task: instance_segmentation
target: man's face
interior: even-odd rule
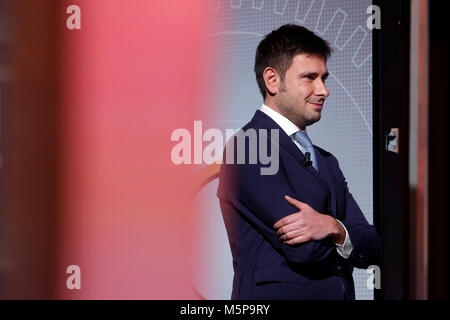
[[[315,55],[300,54],[293,57],[291,66],[286,71],[285,76],[275,97],[275,102],[279,112],[295,124],[302,130],[307,126],[319,121],[321,117],[321,113],[325,99],[328,97],[329,93],[325,85],[325,80],[328,75],[325,59],[321,56]]]

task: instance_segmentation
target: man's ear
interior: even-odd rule
[[[281,82],[280,76],[276,70],[270,67],[268,67],[264,70],[263,74],[263,78],[265,82],[266,89],[267,89],[269,94],[273,96],[277,93],[278,93]]]

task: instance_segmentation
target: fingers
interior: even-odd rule
[[[300,210],[304,208],[305,203],[302,202],[296,199],[292,198],[287,195],[285,195],[285,200],[292,205],[296,207]]]
[[[284,242],[285,244],[290,245],[294,245],[298,244],[305,243],[311,240],[311,237],[307,234],[302,234],[290,240]]]
[[[292,240],[299,236],[306,234],[306,229],[302,228],[299,228],[282,234],[279,237],[279,239],[285,242]]]
[[[277,221],[273,226],[275,229],[279,229],[284,226],[286,226],[293,223],[297,221],[301,218],[302,211],[300,210],[305,209],[309,206],[307,204],[293,198],[286,195],[285,200],[291,204],[299,209],[299,212],[289,215]]]
[[[279,228],[276,232],[277,236],[281,236],[292,231],[297,230],[304,227],[304,226],[301,220],[299,218],[298,220],[294,222],[283,226]]]
[[[282,228],[282,227],[293,223],[299,219],[301,212],[297,212],[297,213],[292,214],[285,217],[279,220],[275,223],[273,227],[276,229]]]

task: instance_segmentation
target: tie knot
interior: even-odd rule
[[[300,144],[302,146],[306,148],[307,147],[312,147],[312,143],[309,137],[306,132],[299,131],[295,133],[295,138]]]

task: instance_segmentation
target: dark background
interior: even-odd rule
[[[449,142],[450,132],[448,124],[449,120],[449,71],[448,10],[445,10],[441,1],[429,1],[430,7],[429,13],[430,29],[430,37],[429,96],[429,126],[430,130],[429,141],[430,172],[429,181],[430,188],[429,193],[430,230],[429,265],[429,299],[448,299],[450,295],[450,279],[448,275],[450,268],[449,259],[450,261],[448,230],[450,230],[449,209],[446,201],[449,197],[449,171],[447,167],[449,160]]]
[[[383,242],[382,263],[382,289],[375,292],[376,299],[415,299],[416,285],[414,278],[415,272],[415,217],[416,190],[409,190],[408,176],[409,168],[409,152],[408,148],[409,118],[410,16],[410,1],[402,0],[379,1],[373,3],[380,6],[382,15],[382,28],[374,31],[373,37],[374,63],[374,147],[374,220]],[[428,149],[429,172],[428,179],[428,215],[429,219],[428,240],[428,299],[448,299],[450,295],[449,261],[450,257],[447,232],[450,228],[446,199],[448,195],[450,178],[447,166],[449,159],[448,145],[450,133],[447,124],[449,120],[448,78],[449,66],[448,17],[442,1],[429,1],[428,19],[429,23],[429,94],[428,98],[429,114],[428,128],[429,132]],[[385,151],[385,137],[391,128],[400,128],[401,136],[401,150],[400,155]],[[424,152],[419,144],[418,152]]]

